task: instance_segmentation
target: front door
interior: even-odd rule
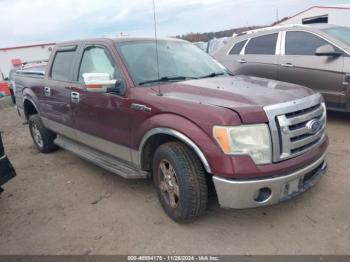
[[[82,52],[76,78],[71,90],[71,105],[73,112],[74,122],[74,126],[77,132],[77,140],[89,146],[123,160],[131,162],[131,153],[130,149],[131,141],[131,128],[129,116],[129,98],[113,94],[103,93],[87,92],[84,84],[83,73],[108,73],[111,79],[118,79],[120,85],[124,85],[125,83],[117,65],[114,61],[111,51],[105,46],[101,45],[92,44],[85,46]]]
[[[315,52],[318,47],[329,44],[329,42],[322,38],[309,32],[299,31],[287,31],[285,38],[285,54],[280,56],[279,65],[279,80],[305,86],[310,88],[323,95],[328,106],[332,108],[341,106],[345,103],[344,75],[343,71],[344,57],[342,56],[335,57],[325,56],[316,56]],[[342,52],[338,48],[334,46],[337,51]]]

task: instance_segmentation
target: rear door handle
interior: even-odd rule
[[[51,96],[51,91],[50,87],[44,87],[44,92],[45,96]]]
[[[295,66],[291,63],[285,63],[280,65],[284,67],[288,67],[291,68]]]
[[[238,59],[237,62],[243,64],[248,62],[244,59]]]
[[[77,92],[71,92],[71,102],[75,103],[79,103],[80,101],[80,94]]]

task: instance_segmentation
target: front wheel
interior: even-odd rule
[[[184,144],[177,142],[170,142],[160,146],[156,151],[153,163],[153,178],[160,202],[167,215],[176,222],[191,222],[203,214],[206,210],[208,199],[208,190],[206,180],[206,174],[201,163],[195,154]]]

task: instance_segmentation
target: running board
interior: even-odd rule
[[[144,179],[150,177],[149,173],[138,169],[125,162],[96,150],[86,146],[78,142],[76,142],[68,138],[58,135],[54,142],[58,146],[67,150],[79,156],[84,159],[93,163],[113,173],[121,176],[127,179]]]

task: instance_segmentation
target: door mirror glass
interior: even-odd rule
[[[316,49],[315,54],[317,56],[327,56],[336,57],[341,55],[341,53],[336,51],[334,47],[332,45],[329,44],[321,46]]]
[[[118,86],[119,80],[115,79],[111,79],[111,78],[110,74],[106,73],[84,73],[83,76],[84,82],[87,92],[105,93],[109,92],[112,89],[118,89]]]

